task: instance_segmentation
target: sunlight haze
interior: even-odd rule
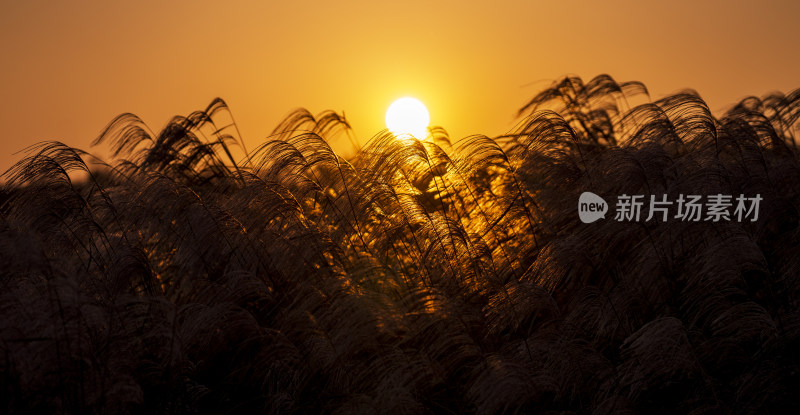
[[[716,113],[748,95],[760,95],[777,90],[787,92],[799,86],[796,23],[800,10],[797,2],[763,2],[753,11],[751,2],[580,2],[502,1],[482,3],[405,1],[386,4],[368,1],[287,3],[235,1],[224,4],[210,1],[142,2],[29,2],[8,2],[0,19],[0,48],[4,61],[0,83],[4,104],[0,115],[4,130],[0,170],[5,170],[22,156],[11,154],[41,140],[56,140],[103,155],[102,149],[90,149],[90,144],[114,116],[127,111],[138,115],[156,132],[172,117],[203,109],[217,96],[227,101],[249,148],[259,145],[286,114],[301,106],[315,114],[328,109],[344,113],[361,145],[384,127],[384,112],[396,97],[415,96],[436,116],[432,123],[446,128],[454,140],[475,133],[495,135],[508,131],[514,124],[517,110],[532,96],[558,78],[572,73],[587,79],[606,72],[619,81],[643,81],[655,99],[688,87],[697,90]],[[350,148],[336,143],[345,154]]]

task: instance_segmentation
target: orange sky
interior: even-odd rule
[[[698,90],[717,113],[744,96],[800,87],[800,36],[797,29],[800,1],[729,1],[720,6],[699,0],[643,3],[632,1],[490,1],[481,3],[405,1],[382,5],[374,1],[334,2],[203,1],[65,2],[30,1],[5,3],[0,18],[0,90],[3,100],[0,122],[4,128],[0,150],[0,170],[4,170],[21,156],[11,154],[40,140],[57,140],[85,149],[112,118],[125,111],[138,114],[157,132],[171,116],[202,109],[217,95],[228,102],[250,149],[256,147],[290,110],[304,106],[314,113],[327,109],[345,112],[362,144],[383,127],[384,111],[395,98],[411,94],[427,104],[433,124],[444,126],[455,139],[472,133],[499,134],[513,126],[515,111],[540,89],[565,74],[575,74],[587,79],[604,72],[620,80],[644,81],[655,98],[688,87]]]

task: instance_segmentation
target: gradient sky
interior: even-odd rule
[[[3,99],[0,121],[4,127],[0,147],[0,170],[4,171],[22,156],[11,154],[40,140],[58,140],[90,151],[89,144],[112,118],[123,112],[137,113],[156,132],[172,117],[204,108],[217,95],[228,102],[250,149],[258,145],[290,110],[303,106],[315,114],[327,109],[344,111],[361,143],[383,128],[384,111],[398,96],[413,95],[428,105],[432,124],[444,126],[454,139],[478,132],[495,136],[513,127],[517,110],[538,91],[563,75],[574,74],[587,79],[606,72],[619,81],[636,80],[644,82],[655,99],[687,87],[697,89],[717,114],[745,96],[800,88],[800,36],[797,29],[800,1],[678,1],[649,3],[633,1],[490,1],[481,3],[405,1],[383,4],[371,1],[341,2],[178,1],[96,2],[80,1],[46,2],[30,0],[22,2],[4,1],[0,18],[0,93]]]

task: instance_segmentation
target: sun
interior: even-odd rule
[[[397,135],[402,134],[409,134],[419,139],[424,139],[428,134],[427,128],[430,121],[430,117],[427,109],[422,102],[414,98],[408,97],[396,99],[389,107],[386,113],[385,120],[387,128],[393,133]]]

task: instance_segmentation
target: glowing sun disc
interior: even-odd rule
[[[385,120],[387,128],[393,133],[397,135],[402,134],[410,134],[415,137],[421,139],[427,137],[428,133],[427,127],[430,121],[430,117],[427,109],[422,102],[414,98],[409,97],[405,97],[396,100],[391,104],[386,113]]]

